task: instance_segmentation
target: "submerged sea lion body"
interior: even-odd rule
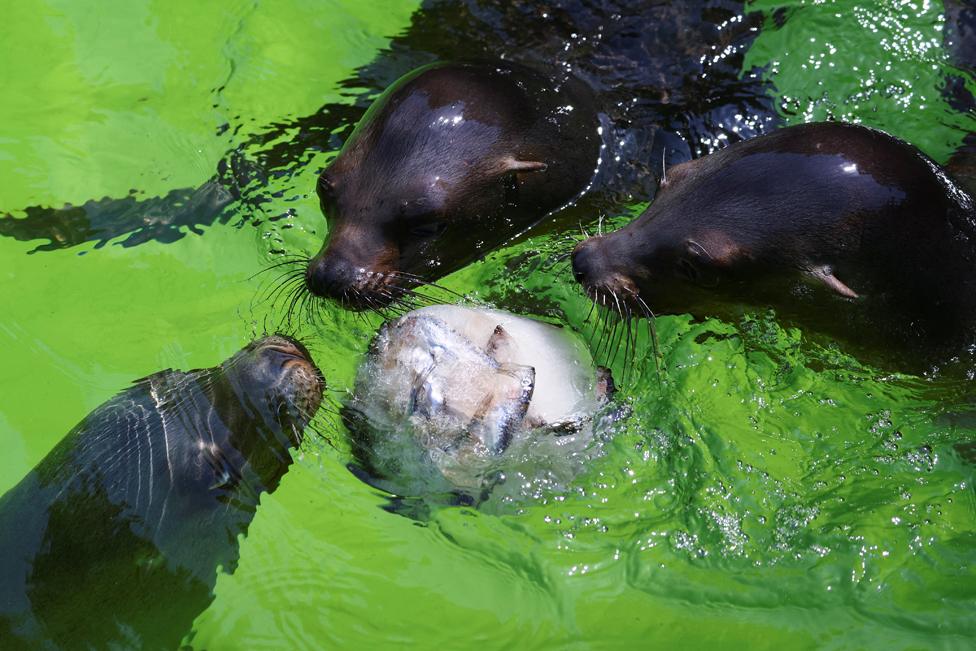
[[[896,345],[902,350],[944,350],[970,334],[976,312],[976,214],[971,197],[948,177],[945,171],[915,148],[880,131],[848,124],[822,123],[786,128],[670,169],[655,201],[638,219],[618,231],[582,242],[573,253],[573,269],[578,280],[592,296],[627,300],[657,313],[690,313],[700,316],[729,316],[738,306],[771,307],[788,320],[851,341]]]
[[[473,489],[481,485],[484,471],[495,464],[510,448],[535,435],[588,435],[589,421],[613,389],[607,370],[596,368],[581,341],[558,327],[495,310],[439,306],[419,309],[383,326],[358,372],[354,396],[345,410],[362,458],[374,474],[397,481],[421,483],[436,475],[446,478],[452,488]]]
[[[273,491],[291,462],[289,449],[299,443],[304,426],[320,404],[323,382],[303,346],[277,335],[251,344],[216,368],[186,372],[167,370],[149,376],[97,408],[67,435],[21,482],[0,498],[0,647],[8,648],[175,648],[212,597],[218,566],[229,572],[236,566],[238,537],[246,533],[262,493]]]

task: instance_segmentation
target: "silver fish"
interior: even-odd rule
[[[449,306],[437,306],[414,311],[383,325],[359,370],[352,400],[345,406],[360,458],[364,457],[371,471],[381,476],[424,475],[421,465],[433,465],[452,487],[471,486],[480,482],[479,476],[517,441],[537,433],[555,435],[578,433],[607,397],[602,389],[612,385],[607,371],[596,369],[588,352],[577,339],[558,327],[500,311]]]

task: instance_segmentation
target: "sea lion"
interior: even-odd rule
[[[565,329],[497,310],[451,306],[434,306],[416,310],[383,325],[358,372],[353,394],[343,411],[354,439],[358,455],[371,474],[387,482],[379,485],[401,495],[457,489],[478,492],[491,471],[503,466],[506,454],[536,439],[564,438],[560,444],[584,446],[590,440],[592,417],[614,391],[609,370],[597,368],[583,343]]]
[[[502,62],[487,64],[434,64],[414,71],[395,83],[374,104],[320,178],[316,189],[330,228],[326,243],[307,265],[306,285],[313,294],[334,298],[355,309],[388,304],[432,270],[443,276],[498,245],[579,195],[595,174],[600,145],[599,124],[592,92],[573,77]]]
[[[287,337],[273,336],[255,341],[217,367],[187,372],[166,370],[142,379],[89,414],[19,483],[0,499],[0,638],[3,648],[176,648],[196,617],[211,600],[218,567],[232,572],[237,562],[239,536],[246,533],[262,493],[273,491],[291,462],[290,449],[300,443],[303,429],[320,404],[324,383],[303,345]]]
[[[720,152],[670,168],[655,200],[639,218],[618,231],[584,240],[573,252],[573,273],[589,295],[606,304],[618,299],[637,312],[688,313],[698,316],[728,316],[739,308],[772,306],[785,319],[848,341],[894,346],[913,357],[920,350],[945,352],[970,333],[976,313],[976,215],[972,198],[946,175],[944,170],[914,147],[880,131],[850,124],[823,123],[795,126],[730,146]]]

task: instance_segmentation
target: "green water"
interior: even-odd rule
[[[220,574],[213,604],[199,617],[187,642],[198,648],[568,648],[971,648],[976,642],[976,497],[973,470],[951,444],[976,439],[976,413],[969,384],[880,373],[761,314],[738,323],[660,317],[661,377],[650,365],[622,391],[634,412],[588,469],[568,488],[481,509],[442,508],[424,524],[380,510],[386,499],[347,472],[348,448],[330,415],[318,418],[332,445],[312,435],[277,492],[263,499],[233,575]],[[0,29],[0,211],[126,195],[133,187],[151,196],[205,182],[224,153],[271,123],[286,122],[344,98],[337,84],[369,61],[408,23],[415,4],[299,1],[199,3],[26,0],[6,7]],[[84,415],[133,380],[159,369],[214,366],[262,329],[271,309],[255,298],[263,277],[249,278],[274,260],[272,249],[314,253],[325,229],[311,187],[329,152],[310,152],[308,163],[267,210],[290,213],[272,225],[217,225],[169,244],[75,248],[27,255],[38,244],[0,237],[0,491],[12,486]],[[747,66],[765,66],[786,122],[835,117],[883,127],[944,161],[974,122],[948,108],[939,88],[950,65],[942,48],[940,3],[756,2],[757,9],[786,8],[783,26],[769,22],[747,54]],[[587,304],[552,254],[569,246],[565,240],[538,236],[446,278],[444,285],[510,309],[543,315],[588,332]],[[332,388],[350,387],[357,359],[379,321],[332,312],[303,331]]]

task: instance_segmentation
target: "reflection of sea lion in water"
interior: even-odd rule
[[[195,618],[211,600],[218,566],[232,572],[237,560],[237,536],[246,533],[262,492],[274,490],[291,462],[289,449],[300,442],[303,429],[319,405],[324,383],[301,344],[276,335],[253,343],[216,368],[188,372],[164,371],[148,377],[97,408],[78,425],[23,480],[0,499],[0,639],[5,650],[19,643],[28,648],[106,648],[111,645],[138,648],[176,648]]]
[[[848,124],[824,123],[796,126],[729,147],[717,153],[671,168],[653,204],[636,220],[620,230],[582,242],[573,253],[574,274],[590,295],[604,302],[616,299],[660,313],[689,312],[701,316],[727,316],[741,305],[774,307],[781,316],[810,328],[853,341],[882,343],[912,353],[935,348],[941,356],[971,333],[976,311],[976,216],[972,199],[916,148],[876,130]]]
[[[500,62],[496,64],[441,64],[415,71],[394,84],[370,109],[335,160],[320,177],[317,190],[330,226],[328,241],[307,266],[306,285],[315,294],[332,297],[355,307],[383,305],[398,297],[399,288],[414,286],[413,278],[451,272],[508,239],[580,194],[594,175],[599,153],[598,119],[591,92],[576,79]]]
[[[447,479],[451,488],[478,488],[486,474],[509,451],[534,438],[571,437],[578,435],[580,445],[588,440],[591,418],[613,390],[607,369],[597,369],[583,343],[564,329],[500,311],[447,306],[418,309],[383,325],[358,373],[354,394],[345,411],[362,459],[374,474],[392,480],[400,493],[437,486],[437,475]]]

